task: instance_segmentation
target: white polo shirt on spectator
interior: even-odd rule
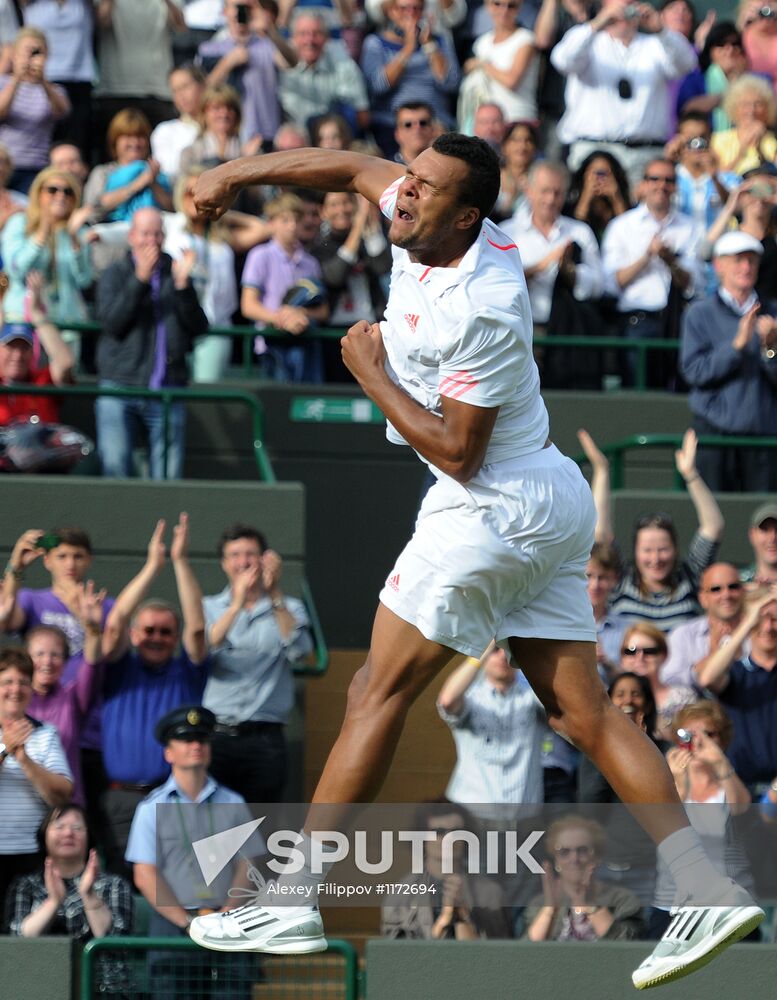
[[[658,312],[667,305],[671,281],[671,275],[668,265],[656,255],[631,283],[621,289],[616,278],[617,271],[637,261],[646,251],[654,236],[659,235],[664,243],[678,254],[678,264],[690,275],[690,283],[685,293],[686,299],[704,289],[704,276],[697,250],[702,234],[701,228],[691,217],[673,210],[663,219],[657,219],[643,203],[616,217],[607,225],[602,242],[602,253],[605,275],[605,288],[618,299],[617,308],[620,312],[643,311]]]
[[[495,805],[541,803],[544,795],[542,769],[542,724],[545,715],[541,704],[522,672],[517,672],[515,681],[504,694],[482,675],[464,692],[462,711],[457,714],[447,712],[437,705],[439,714],[452,730],[456,746],[457,761],[445,794],[451,801],[463,804]],[[489,811],[476,809],[474,813],[481,815]]]
[[[25,774],[15,757],[9,755],[0,766],[0,851],[0,855],[36,853],[39,849],[37,831],[49,807]],[[25,744],[25,751],[30,759],[47,770],[64,776],[72,781],[72,775],[56,728],[48,724],[36,724]]]
[[[522,262],[525,268],[530,268],[561,244],[570,241],[577,243],[582,252],[581,262],[576,265],[573,295],[579,301],[595,299],[602,295],[604,280],[602,263],[597,242],[593,232],[586,223],[564,216],[559,216],[547,238],[534,224],[532,216],[521,213],[500,227],[518,243]],[[554,287],[559,269],[558,264],[554,263],[527,279],[533,319],[535,323],[547,323],[550,317]]]
[[[636,141],[662,143],[669,137],[670,103],[667,82],[684,76],[696,67],[697,59],[693,47],[680,33],[664,29],[654,34],[637,33],[627,46],[604,30],[595,33],[588,23],[572,27],[552,50],[550,63],[568,78],[565,93],[566,110],[558,125],[558,136],[562,143],[570,144],[580,139],[593,139],[611,142]],[[627,100],[619,95],[619,81],[626,81],[631,93]]]
[[[539,376],[532,352],[532,329],[529,299],[517,246],[506,234],[486,218],[476,239],[456,267],[431,267],[412,261],[407,251],[394,246],[390,297],[382,327],[387,355],[387,370],[392,379],[425,408],[441,416],[443,395],[485,408],[500,407],[483,466],[541,451],[548,437],[549,423],[547,412],[539,392]],[[399,178],[381,195],[380,206],[386,218],[392,218],[398,190],[403,178]],[[395,444],[407,444],[389,422],[386,437]]]

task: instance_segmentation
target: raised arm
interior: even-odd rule
[[[203,173],[197,179],[194,198],[201,215],[218,218],[229,208],[239,192],[247,186],[259,184],[281,184],[327,191],[356,191],[377,204],[382,193],[392,182],[405,173],[405,168],[397,163],[359,153],[311,148],[235,159]]]
[[[178,523],[174,528],[170,555],[174,570],[180,604],[182,609],[183,627],[182,644],[191,661],[196,664],[202,663],[207,655],[207,646],[205,634],[205,620],[202,602],[202,594],[200,586],[190,564],[188,556],[189,536],[188,514],[180,513]]]
[[[39,544],[40,539],[44,533],[41,529],[29,529],[22,534],[15,544],[4,571],[3,582],[3,619],[0,623],[0,629],[9,632],[21,631],[26,623],[26,613],[17,605],[16,598],[22,583],[24,572],[44,551]]]
[[[443,685],[437,698],[437,706],[449,715],[458,715],[462,712],[464,695],[476,678],[484,660],[491,654],[495,647],[493,639],[480,658],[467,657],[463,663],[451,673]]]
[[[712,542],[719,542],[723,534],[725,522],[717,501],[697,470],[696,465],[697,437],[695,431],[690,429],[685,432],[681,448],[674,454],[677,470],[683,478],[697,515],[700,534]]]
[[[73,369],[75,365],[75,359],[69,347],[63,340],[59,329],[47,316],[43,306],[42,298],[43,276],[39,271],[30,271],[27,276],[26,283],[30,293],[30,318],[35,327],[48,359],[52,381],[56,385],[73,382]]]
[[[103,657],[110,662],[115,662],[127,651],[129,644],[129,626],[134,612],[147,595],[152,583],[164,565],[166,556],[164,539],[165,521],[161,518],[157,523],[148,546],[147,559],[142,569],[124,588],[118,596],[105,624],[102,647]]]
[[[597,446],[590,434],[586,430],[582,429],[577,432],[578,439],[588,460],[592,467],[592,475],[591,488],[597,513],[597,521],[595,531],[595,541],[601,543],[612,543],[615,538],[612,523],[612,513],[609,462],[606,456]]]
[[[758,623],[763,609],[769,604],[777,600],[777,590],[771,589],[747,605],[740,623],[732,633],[728,642],[714,651],[705,659],[696,664],[693,669],[700,687],[707,688],[716,694],[720,693],[728,686],[730,668],[739,657],[740,647]]]

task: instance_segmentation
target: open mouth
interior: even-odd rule
[[[403,222],[412,223],[415,217],[408,212],[398,206],[397,205],[396,213],[399,220]]]

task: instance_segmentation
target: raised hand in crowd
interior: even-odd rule
[[[176,289],[180,290],[186,287],[189,283],[193,269],[196,264],[197,259],[196,250],[191,249],[184,250],[180,256],[173,260],[172,267],[172,273],[174,284]]]

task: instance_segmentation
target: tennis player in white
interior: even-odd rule
[[[407,167],[361,154],[310,149],[234,160],[200,176],[194,196],[201,213],[218,218],[246,184],[283,184],[359,193],[380,206],[389,220],[394,256],[389,303],[383,324],[356,323],[342,340],[343,360],[365,392],[387,416],[389,439],[412,446],[438,479],[424,500],[412,539],[397,560],[380,595],[368,659],[351,683],[345,720],[314,795],[313,804],[368,802],[380,791],[411,703],[457,651],[478,657],[493,637],[506,642],[547,710],[550,723],[591,758],[623,801],[630,804],[655,842],[685,901],[651,956],[633,974],[634,985],[641,989],[677,979],[702,966],[723,948],[751,932],[765,915],[744,890],[716,873],[679,802],[671,774],[655,745],[609,701],[597,675],[594,624],[583,573],[592,546],[595,516],[590,491],[577,466],[553,447],[533,355],[530,308],[518,247],[487,218],[499,191],[499,167],[495,154],[483,140],[446,133]],[[303,952],[327,947],[317,908],[248,906],[194,920],[189,933],[201,946],[223,951]]]

